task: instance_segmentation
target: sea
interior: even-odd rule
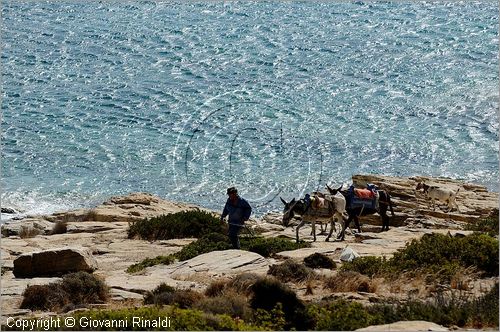
[[[490,191],[499,191],[499,13],[497,1],[86,1],[3,1],[1,5],[1,205],[19,210],[16,216],[42,214],[96,206],[113,196],[136,192],[148,192],[169,200],[193,203],[219,211],[227,199],[226,188],[234,185],[253,207],[254,216],[283,209],[280,197],[288,201],[328,185],[350,184],[352,174],[378,174],[394,176],[442,176],[485,185]],[[2,213],[2,221],[13,217]]]

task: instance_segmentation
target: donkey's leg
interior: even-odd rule
[[[354,216],[355,225],[357,228],[359,233],[361,233],[360,225],[359,220],[357,216]]]
[[[302,220],[301,221],[296,227],[296,242],[299,243],[299,229],[306,223],[304,222],[306,221]]]
[[[336,233],[335,222],[336,214],[333,216],[332,216],[330,228],[330,231],[326,239],[324,240],[327,242],[328,242],[334,230],[335,230]]]
[[[381,205],[380,208],[379,213],[382,223],[382,232],[384,231],[388,231],[389,229],[389,217],[387,214],[387,206],[385,205]]]
[[[314,220],[313,219],[311,223],[313,235],[313,242],[316,242],[316,229],[315,224],[316,226],[316,221]]]
[[[348,226],[352,220],[353,218],[352,214],[351,216],[350,214],[348,220],[344,223],[340,233],[338,234],[337,239],[341,239],[339,240],[343,241],[345,236],[345,231]]]

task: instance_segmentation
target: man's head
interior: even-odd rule
[[[237,193],[238,193],[236,188],[235,187],[231,187],[227,189],[227,194],[231,200],[235,200],[236,199],[238,195]]]

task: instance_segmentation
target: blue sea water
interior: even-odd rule
[[[114,195],[143,190],[168,199],[191,202],[219,210],[226,199],[225,188],[235,184],[260,214],[281,208],[279,197],[289,199],[323,187],[325,183],[348,183],[352,174],[371,173],[399,176],[425,175],[445,176],[486,185],[490,190],[498,191],[499,180],[498,137],[499,76],[498,3],[494,1],[429,2],[241,1],[167,1],[163,2],[53,1],[1,1],[2,160],[1,165],[2,206],[14,206],[30,214],[93,206]]]

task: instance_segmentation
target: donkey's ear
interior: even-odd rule
[[[284,199],[280,197],[280,199],[284,205],[287,205],[287,203]]]
[[[332,191],[332,187],[331,189],[328,184],[326,184],[326,188],[330,191]]]
[[[339,191],[342,189],[343,185],[342,183],[341,186],[336,190]]]
[[[294,203],[296,201],[294,197],[290,203]]]

